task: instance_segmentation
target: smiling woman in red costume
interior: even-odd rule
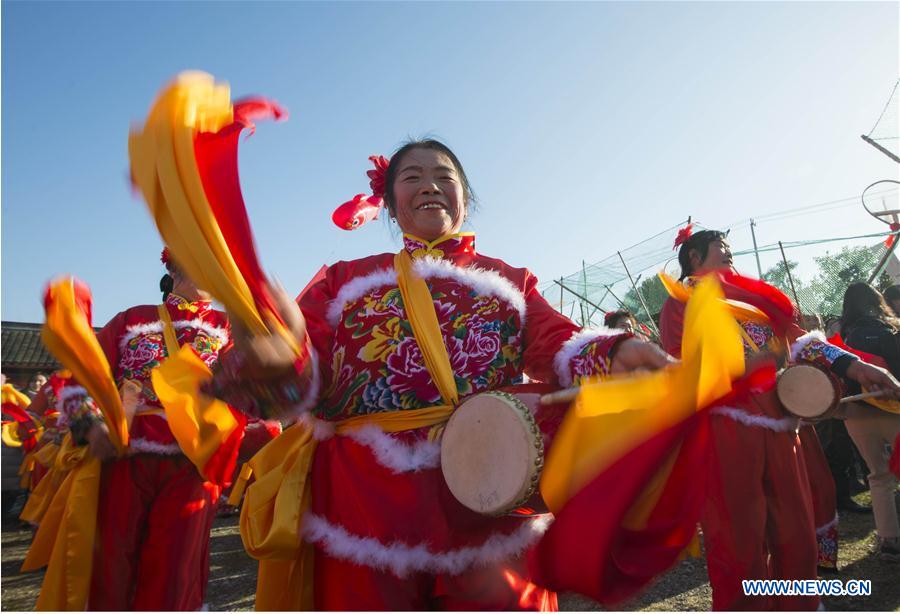
[[[556,609],[556,595],[531,583],[522,556],[545,532],[549,517],[483,516],[455,501],[442,477],[437,433],[423,416],[451,407],[469,395],[521,383],[524,376],[557,386],[569,386],[582,376],[666,365],[669,359],[659,349],[616,330],[582,330],[551,307],[539,294],[536,278],[528,271],[476,251],[474,233],[460,231],[470,209],[471,193],[465,172],[452,150],[434,140],[405,144],[392,158],[382,173],[372,172],[373,197],[378,206],[383,195],[386,212],[403,233],[401,253],[386,253],[332,265],[296,304],[282,304],[283,316],[304,349],[299,360],[290,365],[291,352],[278,337],[252,338],[236,329],[235,349],[223,355],[214,380],[215,392],[234,406],[262,416],[286,407],[319,439],[311,467],[312,501],[300,525],[303,539],[314,548],[314,608],[325,610],[514,609]],[[407,267],[426,284],[452,374],[450,389],[443,389],[430,369],[401,287]],[[356,197],[335,218],[336,223],[349,228],[376,216],[357,207],[374,199]],[[257,608],[281,607],[262,580],[257,593]],[[364,427],[345,430],[349,420]],[[291,437],[291,428],[278,439]]]
[[[709,490],[702,522],[710,581],[713,591],[713,608],[719,610],[766,609],[812,610],[819,605],[819,597],[748,597],[743,594],[741,581],[751,579],[816,579],[817,547],[813,498],[826,484],[810,484],[798,429],[798,420],[785,412],[774,391],[774,365],[789,361],[809,361],[875,389],[884,388],[894,395],[900,388],[889,374],[830,344],[820,332],[805,333],[793,322],[794,307],[780,291],[762,282],[736,276],[725,233],[705,230],[691,234],[689,227],[679,233],[678,245],[683,284],[689,287],[705,273],[718,272],[727,298],[758,307],[767,317],[765,322],[741,320],[748,370],[763,374],[768,363],[771,376],[751,387],[749,392],[711,411],[712,447],[708,478]],[[680,356],[684,304],[674,297],[667,300],[660,315],[662,345],[671,355]],[[820,522],[825,529],[833,519],[833,507]],[[832,479],[823,471],[823,479]]]

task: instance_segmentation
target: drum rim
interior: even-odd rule
[[[802,420],[812,422],[823,420],[829,418],[834,412],[840,403],[841,395],[839,385],[828,371],[824,368],[816,364],[804,363],[797,363],[785,367],[779,375],[776,385],[776,395],[780,404],[788,414]],[[820,372],[828,381],[834,394],[832,402],[824,412],[816,415],[802,415],[791,409],[785,401],[782,395],[782,389],[780,385],[784,374],[793,369],[801,368],[808,369]]]
[[[536,453],[534,464],[534,471],[527,485],[524,493],[521,497],[502,509],[495,512],[484,512],[471,510],[486,516],[503,516],[527,503],[538,488],[544,465],[544,456],[545,448],[541,431],[529,407],[513,393],[500,390],[492,390],[476,394],[469,397],[458,406],[457,411],[470,401],[482,396],[492,396],[508,401],[516,410],[526,424],[528,429],[534,436],[534,446]],[[441,468],[445,483],[453,496],[460,504],[468,509],[472,509],[460,500],[449,485],[442,461]],[[445,440],[442,435],[441,442],[441,456],[443,460],[443,445]],[[456,414],[456,409],[450,419],[451,421]]]

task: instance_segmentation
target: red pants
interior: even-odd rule
[[[382,572],[328,556],[317,550],[315,562],[315,582],[314,597],[316,610],[341,611],[408,611],[412,610],[479,611],[558,611],[556,594],[524,580],[525,566],[523,559],[510,560],[503,565],[474,568],[458,575],[433,575],[422,573],[402,579],[389,572]]]
[[[709,467],[709,492],[702,520],[709,576],[713,594],[713,610],[816,610],[819,597],[750,597],[744,595],[741,581],[755,579],[816,579],[817,545],[810,490],[798,437],[794,431],[776,431],[765,426],[745,425],[727,416],[713,414],[711,418],[712,458]],[[746,411],[779,419],[784,418],[773,392],[757,395],[742,408]]]
[[[162,456],[144,454],[104,463],[100,486],[97,533],[88,610],[199,610],[203,604],[209,568],[209,534],[215,514],[216,488],[202,479],[193,465],[184,456]]]

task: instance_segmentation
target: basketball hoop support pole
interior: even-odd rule
[[[899,158],[891,152],[865,135],[861,135],[861,138],[867,143],[871,145],[881,152],[886,155],[890,158],[895,162],[900,163],[900,158]]]

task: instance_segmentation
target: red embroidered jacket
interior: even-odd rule
[[[136,381],[141,386],[140,401],[137,413],[130,428],[131,448],[136,451],[164,454],[179,454],[180,449],[169,428],[151,383],[150,373],[168,354],[163,337],[163,325],[156,305],[140,305],[128,309],[114,316],[96,336],[110,363],[117,386],[121,386],[125,379]],[[175,294],[169,294],[165,302],[180,345],[189,344],[210,367],[215,363],[220,352],[230,346],[230,329],[225,313],[211,308],[210,300],[190,302]],[[77,386],[71,386],[62,391],[61,398],[64,421],[72,424],[85,418],[87,413],[99,417],[99,409],[86,399],[84,389]]]
[[[223,357],[223,372],[216,375],[216,393],[234,406],[260,416],[283,412],[285,403],[293,415],[311,410],[319,418],[338,420],[361,414],[428,407],[441,402],[439,393],[426,369],[419,347],[413,335],[397,283],[392,252],[336,264],[298,300],[307,322],[309,359],[298,367],[302,377],[284,385],[277,398],[261,399],[258,386],[250,390],[240,379],[240,357]],[[460,397],[523,382],[523,373],[530,379],[566,387],[583,376],[607,372],[610,353],[617,342],[630,336],[616,329],[583,330],[549,305],[537,290],[537,278],[528,271],[476,253],[473,233],[462,233],[430,243],[405,235],[404,246],[413,256],[415,272],[426,281],[431,292]]]

